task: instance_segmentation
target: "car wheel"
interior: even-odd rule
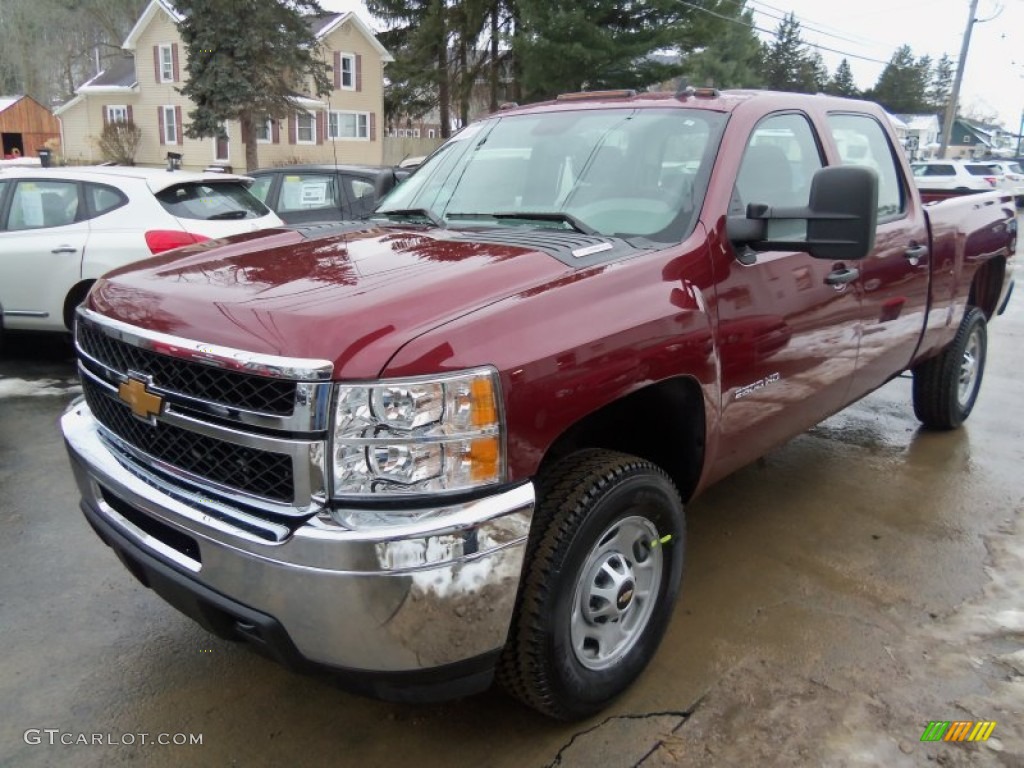
[[[532,528],[513,623],[498,669],[498,681],[516,698],[547,715],[561,720],[580,719],[602,710],[637,678],[654,654],[668,624],[681,581],[685,544],[683,507],[675,486],[663,470],[640,458],[602,450],[586,450],[565,458],[538,482],[539,501]]]
[[[969,308],[963,319],[951,344],[939,355],[921,363],[913,369],[913,398],[915,415],[926,427],[934,429],[952,429],[960,426],[972,411],[978,396],[984,372],[987,344],[987,325],[984,313],[979,308]]]

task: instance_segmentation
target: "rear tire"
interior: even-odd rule
[[[555,719],[568,720],[586,717],[603,709],[636,679],[654,655],[670,619],[681,581],[685,547],[683,507],[675,486],[663,471],[644,459],[609,451],[587,450],[568,456],[538,482],[539,502],[532,527],[514,618],[498,669],[498,681],[513,697]]]
[[[973,307],[968,309],[952,342],[940,355],[923,362],[913,369],[913,399],[915,416],[928,428],[946,430],[959,427],[970,414],[976,402],[984,372],[987,344],[987,325],[984,313],[980,309]]]

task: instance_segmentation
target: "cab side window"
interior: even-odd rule
[[[812,177],[824,164],[814,130],[806,117],[800,114],[791,113],[770,116],[761,121],[752,133],[743,156],[737,178],[730,207],[730,215],[745,215],[747,204],[756,203],[777,207],[807,206]],[[769,222],[768,236],[773,239],[805,239],[807,222],[799,220],[779,220]]]
[[[865,115],[843,114],[831,114],[828,119],[831,132],[844,165],[858,165],[876,170],[879,178],[878,199],[878,215],[880,221],[897,218],[906,210],[906,194],[897,165],[893,148],[882,126],[872,117]],[[924,175],[941,175],[937,170]]]

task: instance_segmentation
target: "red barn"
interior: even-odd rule
[[[2,156],[6,158],[13,156],[35,156],[38,149],[45,147],[47,141],[60,141],[60,127],[57,118],[46,108],[29,96],[0,96],[0,143],[2,143]]]

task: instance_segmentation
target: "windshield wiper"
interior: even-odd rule
[[[234,210],[218,213],[207,217],[207,220],[215,220],[238,219],[246,218],[247,214],[247,210]]]
[[[489,215],[496,219],[532,220],[560,222],[567,224],[578,232],[587,235],[596,235],[600,233],[571,214],[563,212],[516,212],[496,212]]]
[[[367,218],[373,218],[381,216],[388,217],[417,217],[424,218],[431,222],[435,227],[442,229],[446,228],[445,222],[432,211],[426,208],[409,208],[407,209],[395,209],[384,211],[376,211]]]

